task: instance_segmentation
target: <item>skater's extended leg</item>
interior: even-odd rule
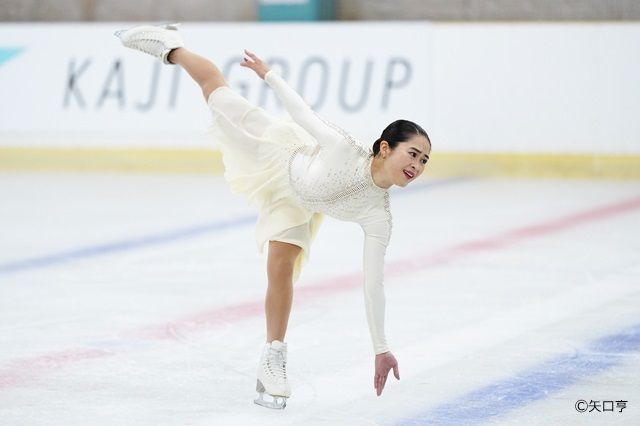
[[[274,340],[284,341],[292,305],[293,293],[293,272],[295,261],[301,250],[300,246],[278,241],[269,241],[268,264],[267,270],[268,276],[268,287],[266,295],[265,307],[267,327],[267,342],[271,342]]]
[[[223,86],[228,86],[223,75],[216,65],[208,59],[190,51],[183,47],[172,50],[167,59],[172,63],[182,66],[201,88],[205,99],[208,100],[210,93],[217,88]]]
[[[219,87],[227,85],[221,72],[211,61],[186,49],[183,41],[177,29],[178,24],[167,24],[158,26],[144,25],[125,30],[119,30],[114,33],[121,41],[124,46],[143,52],[156,57],[166,64],[180,64],[200,86],[207,101],[211,92]]]

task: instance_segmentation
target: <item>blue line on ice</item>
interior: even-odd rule
[[[0,265],[0,276],[40,268],[47,267],[80,259],[109,254],[169,243],[202,235],[213,232],[218,232],[256,223],[257,214],[243,216],[232,220],[224,220],[165,232],[158,234],[80,248],[54,254],[9,262]],[[413,192],[470,180],[466,178],[454,178],[434,181],[406,188],[394,194],[394,197],[408,194]]]
[[[255,222],[256,218],[253,214],[252,216],[243,216],[233,220],[220,221],[181,229],[168,231],[163,233],[98,245],[85,247],[46,256],[38,257],[0,264],[0,275],[7,275],[16,272],[55,265],[75,260],[141,248],[168,243],[212,232],[220,231]]]
[[[554,393],[620,364],[625,361],[625,354],[640,350],[640,323],[618,333],[598,339],[575,354],[560,356],[523,371],[511,377],[494,383],[461,396],[443,404],[435,406],[416,416],[397,423],[399,425],[468,425],[492,421],[509,412],[550,396]],[[576,401],[581,398],[588,400],[594,395],[581,396],[576,394]],[[574,410],[574,406],[570,404],[566,410]]]

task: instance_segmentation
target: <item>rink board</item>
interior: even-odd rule
[[[90,172],[165,173],[188,173],[221,175],[225,172],[221,154],[218,150],[204,149],[130,149],[88,148],[0,148],[0,170],[9,171]],[[433,177],[460,177],[465,176],[486,177],[578,178],[640,179],[640,156],[634,155],[502,153],[452,153],[433,151],[425,175]]]

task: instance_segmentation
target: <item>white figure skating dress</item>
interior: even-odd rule
[[[388,190],[377,186],[371,175],[372,150],[364,148],[340,128],[319,117],[306,103],[274,70],[267,72],[265,80],[275,92],[294,122],[274,118],[228,87],[219,87],[208,97],[208,104],[213,114],[212,133],[221,150],[225,167],[224,177],[229,183],[232,192],[244,195],[260,211],[255,233],[258,250],[262,253],[266,242],[270,240],[289,242],[302,248],[294,268],[294,283],[299,276],[302,266],[308,261],[310,248],[325,214],[340,220],[358,223],[364,231],[363,263],[365,280],[364,287],[366,311],[375,354],[388,351],[384,330],[384,298],[383,277],[384,257],[391,233],[392,225]]]

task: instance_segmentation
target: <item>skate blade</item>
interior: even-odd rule
[[[164,22],[153,25],[164,29],[177,31],[178,30],[181,23],[175,22]],[[130,29],[135,28],[137,27],[133,27],[131,28],[118,30],[114,32],[114,35],[119,38],[122,39],[122,35]]]
[[[181,23],[177,22],[164,22],[157,25],[165,29],[172,30],[178,30]]]
[[[286,407],[286,403],[287,397],[277,395],[273,395],[266,393],[266,390],[260,380],[257,380],[256,385],[256,390],[258,393],[258,397],[254,401],[255,404],[268,408],[275,409],[283,409]],[[265,400],[265,396],[269,397]]]
[[[276,396],[264,393],[260,393],[254,401],[255,404],[268,408],[273,409],[284,409],[286,406],[286,402],[287,398],[282,396]],[[272,400],[266,400],[264,396],[268,396],[267,397]]]

